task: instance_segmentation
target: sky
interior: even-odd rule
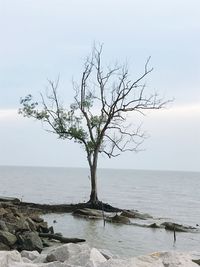
[[[145,81],[149,90],[158,92],[160,96],[166,99],[175,99],[165,110],[150,112],[144,117],[140,117],[144,128],[148,133],[149,137],[143,144],[143,151],[138,153],[126,153],[119,157],[109,160],[105,157],[99,157],[99,168],[115,168],[194,171],[200,171],[200,48],[200,4],[199,0],[145,0],[58,0],[0,0],[0,150],[0,165],[87,167],[86,157],[82,148],[72,142],[60,140],[54,135],[47,133],[39,122],[18,116],[18,112],[20,98],[30,93],[39,99],[39,92],[43,92],[47,84],[47,79],[56,79],[60,74],[60,93],[68,104],[73,102],[73,94],[72,79],[79,81],[85,58],[90,54],[93,43],[103,43],[103,56],[105,64],[113,62],[127,63],[133,78],[142,73],[146,59],[151,56],[150,64],[154,69]]]

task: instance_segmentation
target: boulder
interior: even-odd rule
[[[1,242],[0,243],[0,251],[9,251],[10,249],[10,247]]]
[[[57,260],[50,262],[45,262],[45,258],[40,257],[45,255],[39,255],[36,259],[32,261],[26,257],[22,257],[17,251],[4,252],[0,251],[0,267],[197,267],[198,263],[193,262],[193,258],[197,259],[200,256],[187,253],[177,252],[157,252],[147,255],[136,257],[129,258],[125,259],[112,259],[106,260],[97,249],[93,248],[92,249],[85,245],[79,245],[69,244],[58,247],[50,252],[48,253],[54,253],[54,259],[57,258]],[[55,250],[57,250],[57,254],[55,254]]]
[[[18,218],[18,221],[17,219],[15,223],[16,227],[17,228],[19,228],[17,229],[21,231],[26,230],[31,230],[31,227],[29,226],[29,222],[27,221],[25,217],[20,217],[22,218]]]
[[[49,253],[48,254],[46,258],[47,263],[48,262],[52,262],[57,261],[64,262],[70,265],[81,266],[93,266],[93,264],[98,263],[105,262],[106,260],[104,256],[96,249],[95,248],[91,249],[87,244],[80,245],[78,244],[74,244],[70,243],[56,248]]]
[[[95,265],[97,265],[94,263],[99,263],[106,262],[107,260],[102,254],[102,253],[95,248],[92,248],[90,252],[90,263],[91,263]]]
[[[33,260],[33,263],[46,263],[46,257],[47,255],[42,253],[40,254],[39,255],[39,256]]]
[[[47,222],[41,222],[36,224],[38,225],[36,226],[38,231],[40,232],[47,233],[49,232],[49,228]]]
[[[0,230],[0,242],[1,242],[10,247],[11,247],[15,244],[17,240],[16,236],[9,232]]]
[[[14,234],[17,232],[26,231],[30,231],[32,230],[30,226],[29,227],[29,222],[23,217],[19,218],[14,220],[16,221],[12,222],[7,222],[6,220],[6,225],[8,229],[8,231]]]
[[[32,264],[33,262],[27,258],[23,257],[22,256],[22,261],[23,263]],[[26,266],[28,267],[30,265]]]
[[[94,209],[86,208],[82,209],[79,209],[75,210],[72,214],[75,216],[79,216],[97,219],[102,219],[102,211]]]
[[[15,234],[19,229],[20,231],[20,229],[18,225],[14,223],[6,222],[6,225],[9,232]]]
[[[105,262],[99,264],[98,267],[197,267],[197,265],[191,260],[190,256],[185,253],[171,252],[158,252],[148,255],[142,256],[126,259],[111,259]]]
[[[45,238],[46,239],[42,238],[41,238],[44,249],[45,248],[49,247],[53,244],[47,240],[50,240]]]
[[[15,265],[12,263],[18,262],[18,263],[22,261],[20,253],[16,251],[0,251],[0,266],[3,267],[12,267]]]
[[[24,250],[21,252],[21,256],[28,259],[32,261],[39,257],[39,255],[40,255],[38,251],[28,251]]]
[[[160,225],[159,225],[156,223],[151,223],[153,224],[147,225],[147,227],[152,228],[161,228]]]
[[[16,222],[16,218],[12,212],[8,209],[7,208],[7,213],[4,214],[3,217],[6,222],[11,222],[12,223]]]
[[[2,220],[0,220],[0,230],[7,231],[9,231],[7,226],[5,222]]]
[[[30,218],[26,218],[26,222],[28,223],[30,230],[35,231],[37,230],[37,227],[34,221]]]
[[[40,254],[43,248],[42,240],[40,238],[37,232],[25,232],[19,235],[18,236],[18,242],[19,240],[21,250],[33,251],[34,250],[38,251]]]
[[[146,213],[139,213],[138,211],[130,210],[122,210],[124,211],[120,214],[123,216],[130,218],[135,218],[139,219],[144,220],[148,219],[153,218],[152,216]]]
[[[2,207],[0,209],[0,217],[4,217],[3,216],[9,212],[7,211],[6,210],[6,209]]]
[[[136,218],[136,213],[133,211],[127,210],[123,210],[125,211],[122,211],[121,215],[129,218]]]
[[[159,253],[154,253],[149,257],[152,257],[154,260],[154,257],[159,259],[161,262],[161,266],[166,267],[164,266],[175,267],[197,267],[197,265],[193,263],[191,258],[189,254],[185,253],[177,252],[161,252]]]
[[[33,221],[37,223],[40,223],[44,222],[44,219],[38,216],[40,215],[33,213],[28,216],[33,220]]]
[[[21,217],[22,215],[18,210],[16,207],[12,206],[10,208],[10,212],[12,212],[15,217]]]
[[[121,215],[116,214],[116,215],[112,217],[106,218],[106,221],[114,223],[126,224],[130,224],[131,222],[129,218]]]
[[[174,231],[174,230],[178,232],[193,232],[198,231],[198,229],[194,227],[190,226],[184,225],[179,224],[170,222],[165,222],[160,225],[165,228],[167,230]]]

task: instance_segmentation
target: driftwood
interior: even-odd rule
[[[73,238],[69,238],[63,237],[57,234],[43,233],[39,233],[39,236],[43,238],[47,238],[57,240],[61,242],[62,243],[76,243],[83,242],[87,241],[85,239]]]

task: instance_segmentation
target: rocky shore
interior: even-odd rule
[[[54,229],[45,222],[41,215],[47,212],[61,212],[63,208],[74,216],[78,216],[84,219],[103,220],[107,223],[114,223],[145,227],[162,228],[170,231],[191,232],[199,232],[199,228],[177,224],[170,222],[160,222],[148,214],[143,214],[133,210],[120,210],[107,205],[104,210],[98,210],[89,208],[83,204],[71,205],[43,205],[31,203],[22,203],[19,199],[2,197],[0,200],[0,267],[38,267],[62,267],[132,267],[194,267],[200,265],[200,253],[191,253],[169,252],[159,252],[144,256],[136,257],[125,259],[114,256],[108,251],[91,248],[86,244],[84,239],[64,237],[59,233],[54,233]],[[143,221],[148,220],[147,224],[137,224],[137,220]],[[149,225],[149,220],[153,221]]]
[[[74,238],[68,238],[64,237],[59,233],[54,233],[54,230],[52,226],[49,227],[48,225],[41,216],[41,211],[36,209],[20,206],[17,199],[7,198],[1,198],[0,205],[0,250],[6,250],[4,251],[15,250],[19,251],[26,250],[30,251],[37,250],[40,254],[45,247],[49,247],[56,243],[71,243],[84,242],[84,239]]]
[[[66,244],[49,250],[40,254],[36,251],[23,251],[20,253],[17,251],[0,251],[0,267],[195,267],[199,266],[200,258],[200,253],[192,253],[170,252],[158,252],[144,256],[134,257],[126,259],[120,258],[116,256],[111,255],[109,252],[104,250],[102,251],[95,248],[91,248],[86,244]]]

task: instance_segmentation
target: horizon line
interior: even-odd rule
[[[185,170],[163,169],[142,169],[138,168],[134,169],[130,168],[113,168],[103,167],[99,167],[98,170],[113,170],[130,171],[147,171],[164,172],[187,172],[196,173],[200,173],[200,170]],[[0,163],[0,168],[3,167],[8,167],[31,168],[55,168],[72,169],[88,169],[89,171],[89,167],[73,166],[52,166],[30,165],[1,165]]]

